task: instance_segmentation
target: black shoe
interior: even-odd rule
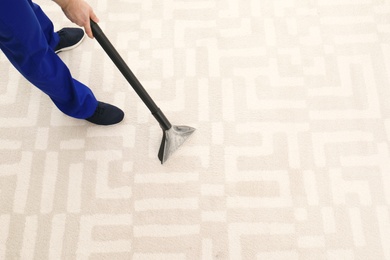
[[[99,125],[111,125],[116,124],[122,121],[124,117],[124,112],[120,109],[112,105],[104,103],[99,101],[96,109],[94,113],[91,117],[87,118],[86,120],[92,123]]]
[[[55,53],[58,53],[64,51],[70,50],[76,47],[81,43],[85,36],[85,31],[79,28],[64,28],[57,32],[60,38],[59,42],[55,49],[54,48]]]

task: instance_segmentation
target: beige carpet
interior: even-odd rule
[[[101,26],[153,98],[172,122],[196,127],[198,132],[164,165],[160,165],[157,154],[162,134],[157,122],[96,42],[88,39],[77,49],[60,55],[77,79],[89,85],[100,100],[116,104],[127,112],[125,121],[117,126],[101,127],[67,117],[57,110],[48,98],[19,75],[1,53],[0,64],[0,259],[275,259],[279,260],[310,259],[390,259],[390,0],[198,0],[115,0],[90,0],[101,21]],[[41,6],[53,20],[57,29],[71,24],[52,1],[38,0]]]

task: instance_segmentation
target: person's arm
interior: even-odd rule
[[[91,38],[93,38],[93,35],[90,24],[90,19],[97,23],[100,21],[89,4],[83,0],[52,0],[60,6],[64,13],[68,18],[72,22],[84,28],[87,35]]]

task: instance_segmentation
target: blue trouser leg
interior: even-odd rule
[[[54,27],[52,22],[51,21],[42,10],[39,5],[35,4],[31,0],[27,0],[33,10],[38,21],[49,45],[53,50],[57,45],[59,41],[59,37],[57,33],[54,32]]]
[[[58,108],[64,113],[75,118],[87,118],[93,114],[97,106],[97,101],[92,92],[88,87],[72,78],[69,70],[59,57],[54,53],[53,49],[59,40],[53,31],[53,27],[51,22],[37,5],[33,4],[30,0],[0,0],[0,48],[15,67],[24,77],[50,97]]]

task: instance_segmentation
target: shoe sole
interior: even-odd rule
[[[71,46],[60,49],[54,52],[57,54],[61,52],[68,51],[73,49],[79,46],[85,38],[85,33],[82,38],[75,44]]]

